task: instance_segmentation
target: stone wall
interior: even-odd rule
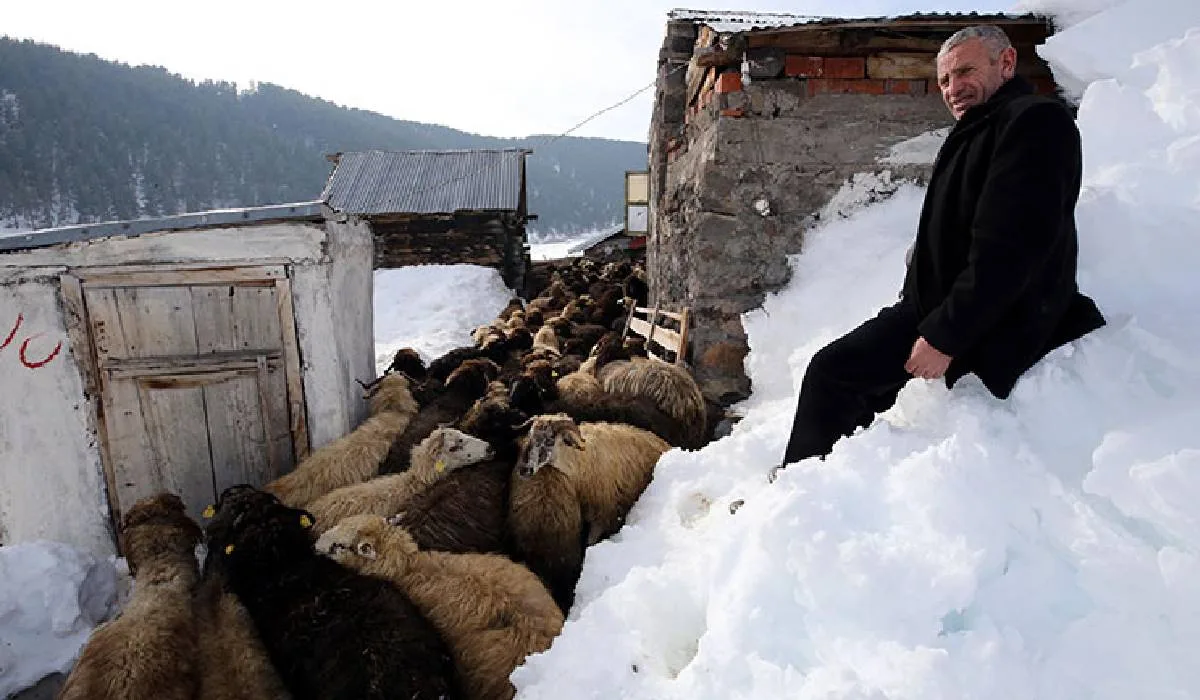
[[[802,249],[804,231],[817,223],[818,213],[854,173],[890,170],[894,179],[927,179],[929,165],[884,166],[876,160],[898,142],[953,123],[935,85],[924,80],[871,79],[866,72],[868,56],[802,57],[775,50],[745,52],[736,66],[710,66],[700,79],[694,59],[708,29],[686,21],[670,22],[662,53],[650,148],[652,226],[646,255],[653,300],[667,308],[692,307],[691,365],[708,399],[726,405],[749,395],[750,385],[742,366],[748,348],[740,314],[760,306],[768,292],[781,288],[791,278],[786,256]],[[773,77],[746,80],[750,68]],[[929,67],[915,66],[932,74],[933,53],[927,53]]]

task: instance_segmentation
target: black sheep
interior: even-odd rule
[[[380,466],[380,474],[400,473],[408,469],[412,448],[441,425],[451,425],[458,421],[478,399],[488,392],[490,382],[499,375],[500,369],[492,360],[476,358],[465,361],[447,377],[444,385],[439,386],[436,379],[430,379],[412,392],[421,407],[402,434],[393,443],[386,458]]]
[[[384,580],[358,574],[315,552],[310,534],[311,516],[303,510],[287,507],[272,496],[247,486],[235,486],[223,492],[207,529],[209,559],[226,574],[230,588],[246,607],[281,679],[296,700],[334,700],[407,698],[435,700],[460,698],[451,652],[436,630],[400,591]]]
[[[387,367],[387,372],[400,372],[417,382],[424,380],[427,375],[427,369],[422,359],[414,348],[402,348],[395,353],[391,364]]]

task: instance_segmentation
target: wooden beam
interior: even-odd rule
[[[228,284],[272,286],[276,280],[286,277],[283,266],[259,266],[247,267],[230,265],[210,266],[202,267],[146,266],[113,267],[75,270],[74,274],[91,289],[114,287],[172,286],[224,285]]]
[[[287,387],[289,414],[295,460],[297,464],[308,456],[310,449],[300,359],[291,288],[289,279],[285,278],[275,282],[277,311],[279,315],[283,349],[284,365]]]
[[[874,79],[936,79],[936,53],[891,52],[881,52],[867,57],[867,77]]]
[[[107,502],[109,513],[111,533],[115,544],[120,548],[119,536],[121,515],[117,499],[117,484],[111,455],[102,399],[103,379],[97,367],[97,359],[87,314],[86,301],[80,280],[76,275],[64,274],[59,276],[66,328],[71,352],[80,370],[84,385],[85,398],[91,409],[87,418],[88,426],[96,431],[99,457],[108,496]]]

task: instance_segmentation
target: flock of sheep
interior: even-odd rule
[[[475,331],[472,343],[425,364],[411,348],[399,351],[385,375],[366,387],[371,416],[352,432],[314,452],[291,472],[260,489],[245,485],[228,488],[208,512],[203,529],[189,518],[179,497],[163,493],[133,505],[122,520],[121,539],[135,585],[121,616],[95,630],[59,695],[66,699],[147,699],[376,698],[493,700],[513,697],[510,673],[529,656],[549,648],[569,612],[587,547],[615,533],[651,479],[659,456],[673,446],[696,448],[707,439],[705,402],[687,370],[645,357],[620,334],[629,303],[646,303],[643,273],[627,264],[596,266],[580,261],[558,272],[547,290],[526,304],[515,298],[494,322]],[[194,554],[199,543],[206,545],[202,570]]]

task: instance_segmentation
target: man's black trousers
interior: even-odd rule
[[[790,464],[808,457],[827,455],[840,437],[851,434],[857,427],[867,427],[876,415],[893,405],[900,390],[912,376],[903,368],[919,335],[917,328],[919,320],[916,310],[902,302],[883,309],[876,316],[817,352],[808,366],[802,384],[790,439],[785,452],[783,464]]]

